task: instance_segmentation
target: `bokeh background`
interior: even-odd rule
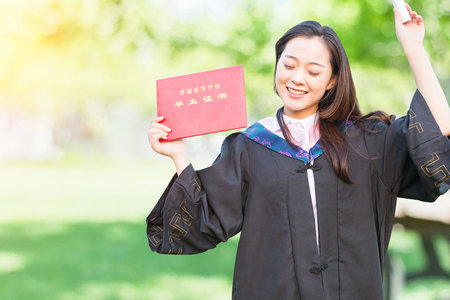
[[[203,254],[183,257],[158,255],[150,252],[147,244],[144,221],[175,171],[170,161],[151,152],[147,139],[147,128],[156,113],[156,79],[242,64],[245,70],[247,105],[249,124],[273,113],[282,104],[273,92],[274,44],[285,31],[299,22],[312,19],[332,27],[340,36],[348,55],[363,113],[378,109],[401,116],[405,113],[415,89],[413,77],[395,35],[391,0],[318,0],[312,1],[268,0],[0,0],[0,299],[230,299],[234,260],[238,236]],[[418,214],[415,219],[435,222],[429,235],[442,273],[438,276],[413,277],[430,266],[421,236],[408,225],[398,224],[394,230],[390,250],[396,276],[392,277],[395,299],[450,299],[450,216],[448,192],[438,202],[419,209],[439,208],[425,216]],[[446,95],[450,97],[450,0],[410,0],[411,7],[424,17],[426,30],[425,45]],[[218,154],[224,133],[187,139],[195,168],[207,167]],[[409,206],[416,201],[405,201],[401,216],[411,217]]]

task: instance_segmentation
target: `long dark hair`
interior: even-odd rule
[[[276,54],[275,70],[274,75],[276,75],[276,67],[283,51],[290,40],[298,36],[312,37],[317,36],[322,38],[328,47],[331,55],[332,76],[336,78],[334,86],[325,92],[318,106],[318,119],[322,145],[328,158],[331,162],[334,170],[337,176],[347,183],[351,183],[348,172],[348,145],[343,131],[338,127],[338,123],[343,122],[351,121],[355,122],[361,119],[375,117],[379,118],[388,124],[392,121],[392,117],[381,111],[376,111],[366,115],[362,115],[359,108],[354,84],[347,56],[343,46],[340,40],[334,30],[315,21],[305,21],[289,29],[277,42],[275,46]],[[292,147],[297,147],[284,121],[283,114],[284,110],[282,106],[277,112],[277,119],[286,140]],[[275,85],[275,92],[278,93]]]

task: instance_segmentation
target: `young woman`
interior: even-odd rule
[[[415,93],[407,116],[395,120],[380,112],[363,116],[359,110],[349,65],[343,46],[333,30],[310,20],[293,27],[280,38],[276,45],[275,89],[284,104],[275,116],[259,121],[240,133],[231,134],[224,142],[221,153],[211,167],[196,172],[190,163],[185,144],[181,141],[163,142],[171,130],[160,123],[164,116],[155,118],[149,131],[149,140],[154,151],[173,158],[177,172],[147,220],[147,234],[151,249],[160,253],[189,254],[205,251],[241,232],[234,274],[233,299],[382,299],[382,268],[393,224],[397,196],[432,201],[448,190],[450,182],[450,113],[446,99],[423,48],[424,27],[422,18],[408,7],[412,21],[403,25],[395,9],[396,33],[412,69],[418,89]]]

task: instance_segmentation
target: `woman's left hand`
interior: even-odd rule
[[[409,49],[409,47],[414,47],[423,45],[424,35],[424,23],[422,17],[412,10],[410,6],[406,4],[407,9],[412,20],[403,24],[400,17],[400,14],[397,8],[394,8],[395,18],[395,22],[396,34],[398,39],[404,50]]]

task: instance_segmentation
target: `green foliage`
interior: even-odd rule
[[[75,102],[82,106],[93,98],[105,101],[129,100],[148,112],[155,110],[155,79],[239,64],[245,67],[249,113],[257,118],[270,113],[280,104],[272,90],[272,83],[275,41],[287,29],[304,20],[313,19],[332,27],[341,38],[354,71],[371,69],[369,80],[380,73],[383,79],[369,86],[360,84],[359,79],[355,78],[362,106],[372,109],[372,103],[379,103],[379,99],[388,99],[375,108],[403,114],[406,106],[403,100],[413,93],[414,86],[407,63],[395,35],[391,1],[317,0],[312,6],[295,1],[231,1],[229,5],[221,4],[225,12],[220,16],[213,8],[219,4],[204,3],[191,8],[191,15],[171,5],[185,3],[180,1],[167,2],[152,0],[122,1],[116,0],[78,1],[39,1],[31,5],[24,0],[11,3],[4,1],[0,15],[2,33],[0,41],[7,46],[0,51],[0,94],[9,104],[14,103],[27,110],[38,111],[44,107],[58,115]],[[426,29],[426,45],[445,90],[449,90],[450,66],[450,54],[447,50],[450,38],[450,6],[447,0],[411,0],[409,4],[424,17]]]

